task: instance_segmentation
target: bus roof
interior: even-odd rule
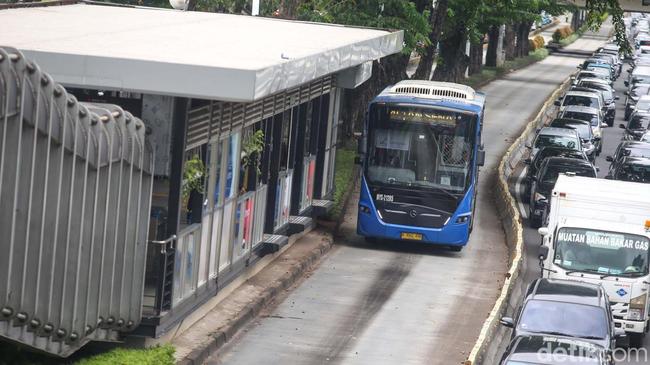
[[[480,114],[485,105],[485,95],[465,85],[451,83],[419,80],[406,80],[387,87],[371,102],[375,103],[387,102],[394,103],[408,103],[453,108]]]

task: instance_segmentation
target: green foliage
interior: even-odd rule
[[[384,1],[374,0],[308,0],[300,4],[297,17],[301,20],[348,25],[380,28],[387,29],[404,29],[404,54],[409,54],[414,50],[419,50],[430,43],[428,37],[430,26],[428,21],[429,11],[418,12],[414,3],[406,0],[388,0]]]
[[[355,176],[353,176],[354,166],[354,160],[357,153],[353,148],[339,148],[336,150],[334,180],[334,206],[327,216],[334,221],[338,220],[343,210],[344,200],[347,194],[353,185],[351,183]]]
[[[248,136],[244,141],[242,145],[242,150],[244,155],[242,158],[242,164],[245,168],[249,168],[250,166],[254,166],[258,175],[261,174],[260,166],[261,160],[260,158],[265,146],[265,138],[263,130],[258,130]]]
[[[203,162],[198,154],[195,154],[189,159],[185,161],[182,184],[182,196],[184,201],[188,198],[191,191],[195,190],[200,193],[203,193],[203,178],[204,178],[206,169]]]
[[[129,349],[117,348],[102,354],[78,361],[73,365],[129,365],[133,364],[144,365],[171,365],[175,364],[174,354],[175,350],[173,346],[169,345],[164,345],[143,349]]]
[[[586,0],[586,8],[588,12],[586,22],[589,26],[591,30],[598,30],[608,15],[611,15],[614,27],[614,32],[616,41],[623,53],[630,54],[632,50],[625,32],[625,25],[623,19],[624,13],[617,0]]]
[[[505,62],[502,66],[496,67],[484,67],[480,73],[471,76],[463,81],[462,83],[474,88],[478,88],[484,85],[509,73],[525,67],[542,60],[548,56],[548,49],[544,48],[540,48],[532,52],[531,51],[527,57],[516,58],[515,60]]]

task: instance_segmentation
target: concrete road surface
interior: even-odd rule
[[[355,234],[356,206],[354,199],[342,230],[344,235],[318,268],[282,298],[277,305],[210,358],[207,363],[230,364],[429,364],[458,364],[466,358],[499,292],[507,266],[507,253],[502,230],[492,201],[488,175],[494,173],[498,160],[543,102],[576,67],[576,57],[552,57],[490,84],[483,89],[488,97],[483,139],[487,153],[486,165],[481,171],[478,195],[477,218],[469,245],[459,254],[431,246],[392,242],[370,245]],[[602,38],[578,40],[572,47],[577,50],[593,50]],[[606,26],[601,33],[606,34],[610,27]]]

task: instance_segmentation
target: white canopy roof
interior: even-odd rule
[[[246,16],[147,8],[92,5],[79,3],[72,5],[23,8],[0,10],[0,45],[18,48],[64,85],[77,87],[121,90],[232,101],[251,101],[310,81],[322,76],[360,65],[400,51],[403,43],[403,31],[396,32]]]

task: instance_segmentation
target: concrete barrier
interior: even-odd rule
[[[501,159],[495,179],[495,201],[506,237],[506,242],[510,251],[510,266],[506,276],[506,280],[492,310],[484,323],[478,338],[464,365],[490,365],[497,364],[510,338],[509,330],[499,324],[499,319],[507,313],[513,313],[515,308],[519,305],[527,288],[527,284],[522,277],[530,265],[535,263],[527,261],[523,236],[523,226],[515,197],[510,193],[509,182],[518,163],[528,154],[526,146],[532,143],[538,129],[548,124],[555,117],[557,110],[553,103],[560,96],[570,87],[571,80],[567,78],[545,102],[535,117],[530,120],[521,134],[512,144]]]

